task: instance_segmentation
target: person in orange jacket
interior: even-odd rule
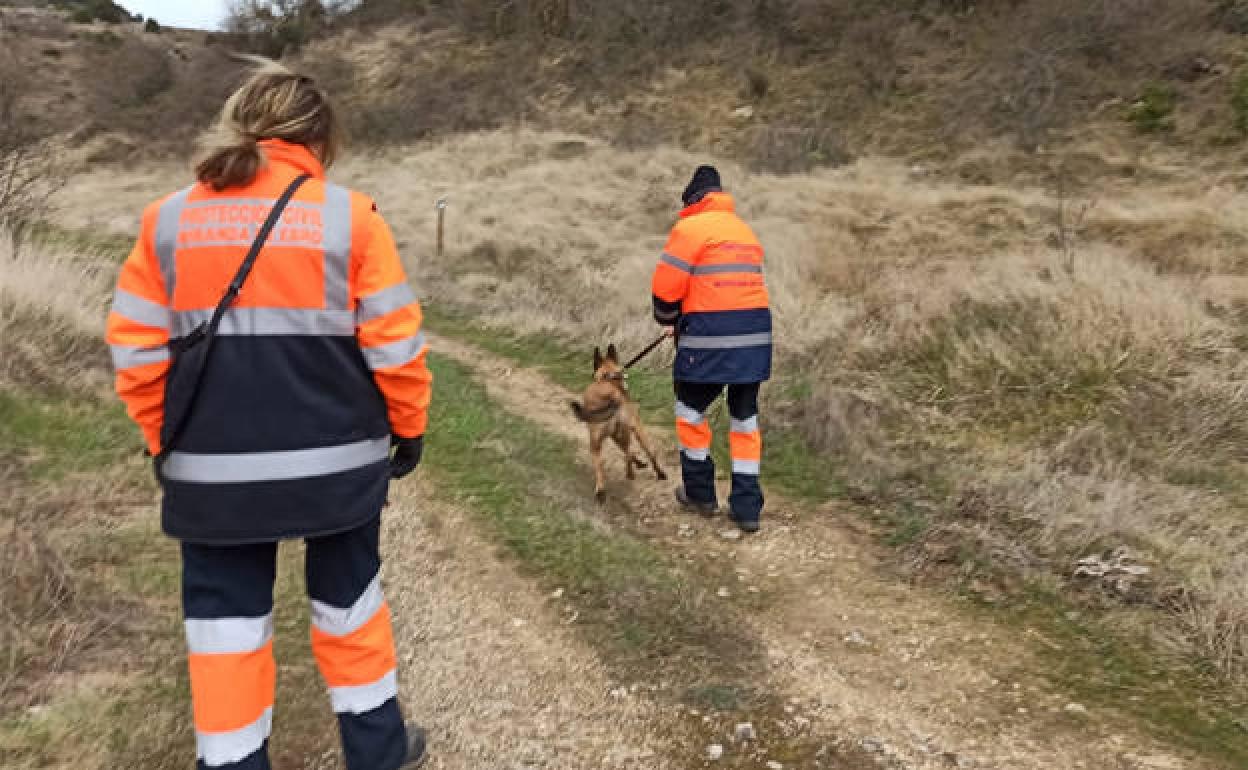
[[[275,697],[272,594],[279,540],[305,539],[312,648],[336,713],[349,770],[391,770],[419,765],[425,755],[425,734],[401,718],[390,613],[380,583],[379,525],[389,483],[412,472],[420,461],[431,393],[421,312],[407,280],[390,231],[371,199],[325,180],[325,169],[341,151],[341,132],[329,97],[311,80],[270,62],[262,65],[226,103],[194,184],[153,204],[143,214],[141,235],[121,270],[107,328],[119,394],[145,437],[163,487],[162,522],[165,533],[181,541],[182,587],[198,767],[265,770]],[[235,301],[222,316],[198,377],[186,375],[210,317],[281,195],[296,186]]]
[[[707,411],[725,389],[731,420],[732,489],[729,502],[732,519],[746,533],[758,532],[765,498],[759,480],[763,447],[757,412],[760,385],[771,377],[772,319],[763,271],[764,250],[750,227],[736,215],[733,197],[723,191],[719,172],[711,166],[698,167],[682,196],[685,207],[669,237],[651,283],[656,322],[671,329],[678,342],[674,373],[676,397],[676,424],[681,453],[683,485],[675,491],[678,501],[686,508],[711,516],[718,511],[714,463],[710,453],[713,432],[707,421]]]

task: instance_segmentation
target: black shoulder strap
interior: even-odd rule
[[[263,248],[285,209],[299,188],[310,178],[307,173],[296,178],[285,190],[277,200],[234,277],[216,307],[210,320],[191,331],[177,346],[175,353],[175,368],[169,375],[175,377],[175,371],[184,366],[189,370],[176,373],[179,380],[185,379],[186,396],[176,414],[166,413],[165,417],[171,429],[158,458],[158,467],[175,447],[188,423],[196,401],[217,331],[224,315],[237,298]],[[174,405],[167,403],[166,408]]]
[[[250,274],[259,255],[285,209],[297,191],[309,178],[309,174],[302,174],[288,186],[277,200],[252,244],[246,256],[217,306],[209,323],[208,334],[214,335],[224,314],[234,302]]]

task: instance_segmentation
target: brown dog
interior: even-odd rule
[[[595,347],[593,382],[587,387],[581,402],[569,402],[576,417],[588,425],[591,454],[595,477],[595,495],[600,502],[605,496],[604,464],[602,454],[603,445],[609,437],[625,453],[628,479],[635,479],[635,468],[644,468],[647,463],[631,454],[631,440],[635,436],[645,453],[658,479],[663,480],[667,478],[644,431],[638,406],[630,397],[625,380],[625,373],[619,362],[618,354],[614,345],[610,345],[605,356]]]

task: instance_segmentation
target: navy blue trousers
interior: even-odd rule
[[[732,426],[730,445],[733,465],[732,488],[729,501],[732,517],[738,522],[759,522],[765,501],[760,482],[761,458],[761,433],[758,422],[760,383],[724,385],[676,381],[675,388],[677,403],[677,428],[682,444],[681,459],[682,475],[687,495],[692,501],[717,504],[714,461],[709,451],[711,440],[710,426],[706,423],[708,409],[725,390]]]
[[[272,661],[273,586],[276,576],[277,543],[231,546],[210,546],[182,543],[183,603],[187,626],[200,769],[271,770],[267,750],[276,668]],[[393,643],[389,636],[389,614],[380,593],[380,519],[342,534],[307,539],[305,572],[308,596],[312,600],[313,646],[330,688],[348,770],[395,770],[406,760],[407,738],[396,695]],[[353,670],[384,671],[385,676],[361,686],[335,688],[329,678],[350,675]],[[269,712],[241,729],[221,733],[222,718],[228,720],[234,708],[244,713],[237,722],[250,721],[252,712],[268,703]],[[385,634],[375,633],[384,622]]]

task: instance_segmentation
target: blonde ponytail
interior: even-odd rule
[[[312,148],[328,168],[343,149],[343,133],[334,108],[326,93],[309,78],[296,74],[279,63],[257,57],[248,57],[256,66],[255,73],[226,101],[215,128],[202,139],[203,153],[195,168],[198,180],[218,190],[249,184],[265,164],[258,142],[267,139],[278,139]]]

